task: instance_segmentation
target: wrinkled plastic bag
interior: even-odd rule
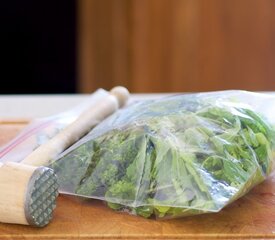
[[[0,163],[9,161],[16,162],[20,162],[26,157],[33,151],[41,145],[45,143],[59,133],[63,129],[74,121],[83,111],[89,107],[96,106],[98,102],[105,98],[108,94],[108,92],[102,89],[98,89],[97,91],[87,97],[87,99],[80,104],[73,108],[67,111],[54,115],[47,117],[35,119],[30,123],[11,141],[5,145],[0,148]]]
[[[217,92],[171,96],[162,99],[141,101],[133,104],[117,112],[105,120],[84,137],[68,149],[50,164],[58,176],[61,192],[84,197],[104,200],[110,208],[120,211],[124,211],[145,217],[172,218],[210,212],[217,212],[246,193],[253,187],[263,181],[272,170],[273,164],[275,131],[273,125],[275,121],[272,109],[275,105],[275,97],[270,95],[239,91],[223,91]]]

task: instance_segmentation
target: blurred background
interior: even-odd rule
[[[275,0],[269,0],[79,0],[43,0],[37,1],[23,0],[11,0],[1,2],[0,16],[1,37],[0,41],[1,55],[1,94],[26,93],[89,93],[100,87],[108,89],[116,85],[123,85],[133,92],[187,92],[232,89],[243,89],[255,91],[271,91],[275,89]]]

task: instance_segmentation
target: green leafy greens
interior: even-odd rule
[[[208,212],[215,212],[247,192],[252,187],[264,180],[267,174],[271,171],[274,146],[274,131],[270,124],[259,115],[251,110],[243,107],[221,104],[191,95],[182,95],[155,101],[146,101],[135,104],[113,115],[97,127],[50,166],[57,172],[62,192],[105,200],[110,208],[117,210],[126,210],[130,212],[147,218],[153,216],[160,217],[173,217],[184,216]]]

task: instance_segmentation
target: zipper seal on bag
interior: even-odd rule
[[[0,151],[0,161],[1,163],[1,158],[3,157],[15,148],[20,144],[30,137],[35,134],[39,131],[45,128],[50,125],[53,121],[52,120],[43,123],[27,131],[20,136],[19,136],[7,145],[2,149]]]

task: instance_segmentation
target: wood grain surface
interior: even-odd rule
[[[213,0],[80,0],[78,2],[78,91],[88,93],[99,87],[110,88],[116,85],[124,85],[132,92],[173,92],[206,91],[226,89],[244,89],[256,91],[267,90],[275,90],[274,77],[275,45],[275,0],[233,0],[227,1]]]
[[[227,207],[219,213],[207,214],[178,219],[162,220],[145,219],[125,213],[119,213],[112,210],[105,206],[103,202],[96,200],[84,200],[79,198],[68,196],[60,196],[58,199],[57,209],[54,213],[53,221],[46,227],[41,229],[27,226],[4,224],[0,224],[0,239],[107,239],[217,239],[275,239],[275,172],[267,180],[255,188],[248,194]],[[0,127],[1,134],[0,143],[1,145],[12,138],[24,125],[20,124],[6,125]]]

